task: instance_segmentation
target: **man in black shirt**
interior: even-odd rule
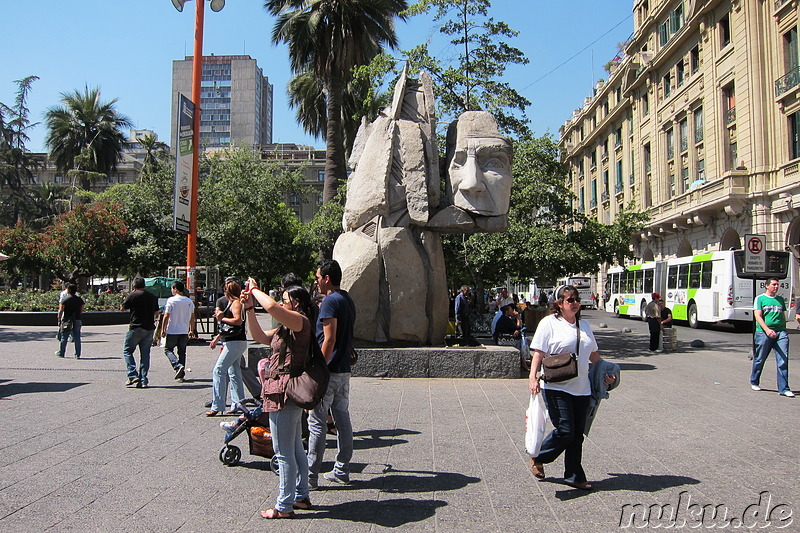
[[[75,358],[79,359],[81,355],[81,328],[82,324],[81,315],[84,310],[85,303],[80,297],[76,295],[77,287],[75,284],[69,284],[66,289],[67,295],[59,304],[58,319],[60,347],[56,354],[59,357],[64,357],[68,340],[71,334],[74,343],[75,353]],[[66,330],[63,326],[67,326]]]
[[[143,278],[137,276],[133,282],[133,290],[127,297],[122,305],[122,309],[129,309],[131,313],[129,330],[126,335],[123,351],[123,355],[127,368],[128,379],[125,386],[135,385],[139,388],[148,388],[148,373],[150,361],[150,351],[155,330],[155,323],[158,319],[159,307],[156,296],[144,290],[145,282]],[[138,373],[136,368],[136,364],[133,355],[138,345],[140,353],[140,363]]]

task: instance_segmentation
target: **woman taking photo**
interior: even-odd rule
[[[580,320],[581,301],[576,287],[570,285],[558,287],[550,307],[551,315],[542,319],[537,328],[531,344],[533,350],[530,389],[533,395],[540,393],[539,371],[544,357],[569,351],[577,354],[577,377],[558,382],[543,383],[541,387],[547,409],[554,429],[543,441],[539,455],[531,459],[531,470],[535,477],[541,479],[545,477],[544,464],[551,463],[563,452],[564,456],[564,480],[567,485],[583,490],[593,490],[592,485],[588,482],[581,464],[584,433],[591,390],[589,375],[589,362],[595,364],[602,360],[597,350],[598,346],[589,324],[585,321]],[[615,376],[605,375],[605,382],[608,386],[616,380]]]
[[[256,317],[252,300],[245,294],[244,302],[252,338],[259,343],[271,346],[272,352],[267,370],[262,376],[263,390],[263,411],[268,412],[273,444],[279,472],[279,491],[274,508],[261,512],[262,517],[268,519],[291,518],[295,516],[294,509],[311,509],[309,490],[307,456],[303,447],[301,423],[303,410],[288,398],[285,393],[291,370],[303,367],[310,350],[318,346],[312,334],[312,325],[316,320],[316,306],[312,305],[309,292],[300,286],[286,287],[280,304],[256,287],[254,280],[250,279],[251,294],[280,325],[278,328],[267,331],[261,329]]]
[[[237,403],[245,398],[243,380],[239,363],[247,347],[243,310],[241,300],[241,287],[237,279],[227,278],[225,284],[225,296],[218,301],[214,315],[220,325],[220,332],[210,343],[211,350],[215,348],[220,340],[223,346],[212,374],[213,398],[210,410],[206,412],[206,416],[215,416],[224,410],[227,397],[228,382],[230,382],[231,396],[231,410],[224,414],[237,414],[235,410]]]

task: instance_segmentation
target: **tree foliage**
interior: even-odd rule
[[[334,0],[266,0],[264,6],[276,19],[271,38],[275,44],[284,43],[288,44],[291,67],[294,73],[310,72],[319,80],[324,89],[326,97],[326,176],[323,197],[324,204],[333,199],[339,184],[346,180],[345,150],[341,118],[345,88],[352,78],[353,68],[368,64],[372,58],[382,51],[383,46],[395,47],[397,43],[394,21],[407,7],[406,0],[352,0],[345,2]]]
[[[286,202],[287,196],[304,194],[300,172],[262,163],[252,152],[241,149],[230,149],[203,160],[199,195],[198,240],[198,264],[219,265],[222,272],[243,276],[251,275],[263,282],[277,282],[288,271],[303,272],[312,268],[312,250],[308,243],[295,240],[301,225]]]
[[[73,174],[83,188],[88,189],[91,181],[114,170],[123,150],[125,137],[121,130],[132,127],[130,119],[116,111],[117,98],[105,103],[100,100],[100,90],[96,88],[90,89],[86,86],[83,92],[62,93],[61,98],[62,105],[48,109],[45,115],[45,119],[48,130],[46,142],[58,170],[65,173],[75,169]]]
[[[58,217],[57,221],[47,228],[41,238],[40,257],[60,279],[74,281],[79,276],[90,276],[120,271],[127,261],[128,230],[121,215],[120,205],[97,202],[92,204],[75,206],[71,211]]]
[[[0,226],[0,248],[9,258],[4,261],[0,261],[0,273],[6,278],[9,285],[15,285],[24,275],[35,275],[41,262],[39,258],[39,236],[34,230],[20,222],[11,227]]]
[[[530,102],[508,83],[503,81],[504,73],[510,65],[523,65],[529,62],[522,51],[509,44],[508,40],[519,34],[506,23],[494,20],[489,14],[491,6],[490,0],[421,0],[409,8],[409,13],[413,15],[434,13],[433,20],[441,23],[439,30],[448,40],[455,52],[450,60],[442,59],[442,54],[430,54],[430,42],[423,43],[406,52],[413,68],[428,70],[436,81],[435,88],[441,119],[450,122],[464,111],[477,110],[490,111],[495,117],[502,132],[520,137],[528,133],[527,120],[524,113]]]

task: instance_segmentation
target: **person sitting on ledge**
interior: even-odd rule
[[[501,308],[502,316],[499,317],[495,325],[493,332],[493,337],[495,344],[498,344],[498,339],[500,335],[506,334],[513,335],[517,340],[520,336],[521,324],[520,325],[519,314],[516,310],[513,305],[506,305]]]

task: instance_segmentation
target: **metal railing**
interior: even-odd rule
[[[775,9],[776,11],[789,2],[791,0],[775,0]]]
[[[775,95],[776,97],[780,96],[800,83],[800,66],[796,66],[782,77],[775,81]]]
[[[726,110],[724,115],[725,125],[729,125],[735,122],[736,120],[736,109],[737,108],[733,107],[727,110]]]

